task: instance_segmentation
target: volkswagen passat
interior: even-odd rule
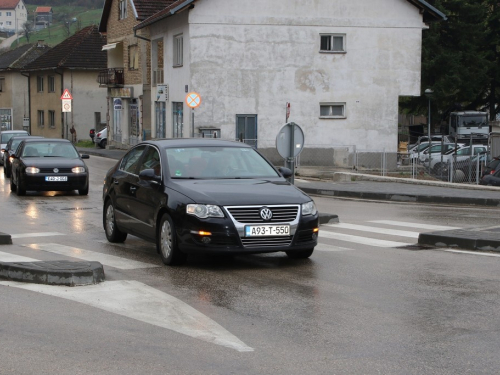
[[[207,139],[168,139],[143,142],[132,148],[106,175],[103,188],[103,224],[107,239],[111,242],[123,242],[131,234],[156,243],[157,249],[164,263],[168,265],[183,264],[188,253],[216,254],[244,254],[278,252],[282,251],[292,258],[310,258],[317,243],[318,231],[318,212],[312,199],[285,179],[291,176],[291,170],[284,168],[277,169],[254,149],[244,143]]]
[[[25,195],[27,191],[65,191],[78,190],[80,195],[87,195],[89,190],[89,175],[87,166],[82,159],[89,159],[88,155],[80,155],[74,146],[69,140],[61,139],[37,138],[29,138],[23,140],[18,147],[13,157],[11,164],[11,176],[10,183],[11,191],[17,191],[18,196]]]

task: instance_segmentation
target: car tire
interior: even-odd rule
[[[125,241],[127,237],[127,233],[119,230],[116,224],[115,213],[114,207],[112,203],[111,199],[108,199],[105,204],[103,214],[103,222],[106,236],[109,242],[114,243],[121,243]]]
[[[26,189],[25,185],[21,180],[20,176],[18,174],[17,183],[17,194],[18,196],[22,196],[26,195]]]
[[[88,195],[89,191],[89,185],[87,181],[87,184],[85,188],[81,189],[78,190],[79,195],[83,195],[84,196]]]
[[[309,258],[312,254],[314,250],[314,248],[309,249],[297,251],[287,251],[286,253],[289,258],[294,259],[304,259]]]
[[[11,176],[11,172],[10,168],[7,168],[4,163],[4,171],[5,177],[10,178]]]
[[[105,149],[107,144],[107,139],[103,139],[105,140],[101,140],[100,144],[99,142],[99,147],[103,149]]]
[[[164,214],[160,220],[160,224],[157,230],[157,235],[156,242],[158,251],[164,264],[170,266],[181,265],[186,261],[187,255],[179,250],[177,246],[177,239],[175,233],[175,227],[171,218],[168,214]]]
[[[10,188],[11,192],[15,192],[17,190],[17,186],[14,182],[13,176],[11,176],[10,183]]]

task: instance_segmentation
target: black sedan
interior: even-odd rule
[[[481,185],[496,186],[500,186],[500,169],[497,169],[495,173],[491,174],[486,174],[482,176],[479,182]]]
[[[253,148],[243,143],[208,139],[168,139],[143,142],[132,148],[106,175],[103,190],[103,224],[107,239],[111,242],[123,242],[129,233],[155,243],[163,262],[168,265],[182,264],[189,253],[214,254],[245,254],[278,252],[283,251],[291,258],[307,258],[311,256],[317,243],[319,227],[317,210],[312,199],[285,179],[291,176],[291,171],[285,168],[275,169],[272,164]]]
[[[67,191],[78,190],[80,195],[88,195],[89,187],[89,174],[87,166],[82,159],[89,159],[88,155],[80,155],[76,149],[70,141],[63,139],[35,138],[29,138],[23,140],[13,155],[11,177],[10,183],[11,191],[17,191],[18,196],[25,195],[27,191]]]
[[[5,177],[9,178],[11,174],[11,158],[14,154],[22,140],[29,138],[42,138],[44,137],[32,136],[14,136],[7,142],[6,147],[1,151],[4,151],[3,156],[4,173]]]

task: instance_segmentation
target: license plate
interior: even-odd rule
[[[290,225],[261,225],[259,226],[245,226],[245,237],[260,236],[290,236]]]
[[[52,181],[50,182],[57,181],[67,181],[67,176],[46,176],[45,179],[45,181]]]

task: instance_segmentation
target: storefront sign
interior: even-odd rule
[[[111,88],[110,91],[110,96],[112,97],[119,98],[117,97],[124,98],[132,98],[133,94],[133,88],[131,87],[125,87],[121,88]]]

